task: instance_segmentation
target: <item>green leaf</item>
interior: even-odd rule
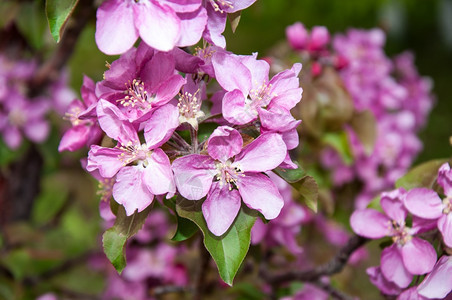
[[[343,132],[335,133],[326,133],[323,137],[322,139],[325,144],[330,146],[336,150],[339,153],[345,164],[349,165],[353,162],[353,158],[348,139],[347,135],[345,131],[341,131]]]
[[[46,0],[46,13],[49,25],[50,31],[53,37],[58,44],[64,31],[66,25],[69,18],[73,12],[79,0]]]
[[[230,22],[232,32],[235,33],[236,30],[239,24],[241,16],[241,11],[237,11],[237,12],[227,14],[228,18]]]
[[[225,283],[232,286],[233,280],[249,249],[251,236],[251,229],[257,217],[252,212],[248,212],[246,208],[242,208],[231,226],[226,233],[219,237],[216,236],[209,231],[201,210],[202,201],[194,201],[178,198],[176,206],[176,211],[181,217],[189,219],[195,223],[202,230],[204,237],[204,245],[216,263],[219,271],[220,276]]]
[[[116,269],[120,274],[126,265],[125,252],[125,245],[127,240],[141,229],[151,209],[152,205],[149,205],[146,209],[139,213],[137,211],[130,216],[127,216],[123,206],[118,207],[117,217],[114,226],[107,230],[103,235],[103,246],[105,254]]]
[[[171,240],[180,242],[188,239],[191,237],[199,230],[196,224],[188,219],[180,217],[181,216],[176,215],[177,217],[177,228],[175,233]]]
[[[371,111],[366,110],[364,111],[355,113],[352,118],[351,125],[358,138],[362,144],[365,152],[367,155],[371,155],[374,149],[375,144],[377,136],[377,126],[375,117]]]
[[[287,182],[289,183],[293,183],[297,182],[303,178],[306,174],[306,173],[297,162],[294,163],[298,165],[297,169],[286,169],[278,168],[276,169],[276,173]]]
[[[418,187],[433,188],[433,186],[437,177],[438,170],[441,165],[448,161],[448,159],[439,159],[435,160],[432,160],[421,164],[411,169],[407,174],[396,181],[396,187],[399,188],[401,187],[407,190]]]
[[[309,208],[315,212],[317,212],[318,208],[318,204],[319,190],[318,185],[315,180],[312,176],[305,176],[299,181],[299,185],[297,189],[299,193],[301,198],[308,207]]]

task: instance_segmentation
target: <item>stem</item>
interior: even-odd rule
[[[329,284],[325,283],[321,281],[317,281],[313,284],[325,291],[332,296],[333,299],[340,300],[352,300],[354,299],[350,296],[334,288]]]
[[[171,138],[173,139],[173,141],[177,143],[179,147],[175,148],[178,150],[183,151],[189,151],[190,149],[190,145],[176,132],[174,132]]]
[[[195,153],[195,154],[199,153],[198,144],[198,134],[197,130],[196,130],[191,126],[190,125],[190,129],[191,144],[192,142],[191,149],[191,153]]]
[[[202,237],[199,241],[199,248],[200,262],[199,266],[194,287],[193,296],[193,300],[199,300],[203,298],[204,289],[206,285],[205,281],[210,261],[210,255],[209,253],[204,246],[204,245]]]

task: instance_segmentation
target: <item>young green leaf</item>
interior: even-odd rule
[[[63,34],[66,25],[69,18],[73,12],[79,0],[46,0],[46,13],[49,25],[50,30],[53,37],[58,44]]]
[[[353,157],[346,132],[342,131],[343,132],[335,133],[327,133],[324,135],[322,139],[325,144],[330,146],[336,150],[339,153],[345,164],[349,165],[354,162],[353,161]]]
[[[317,212],[318,207],[318,203],[319,191],[318,186],[315,180],[312,176],[305,176],[299,181],[299,185],[297,189],[301,197],[301,198],[304,202],[312,211]]]
[[[298,165],[297,169],[285,169],[279,168],[275,169],[276,173],[287,182],[289,183],[293,183],[297,182],[303,178],[306,174],[306,173],[297,162],[294,163]]]
[[[407,190],[418,187],[433,188],[434,183],[437,177],[438,170],[442,164],[448,161],[448,159],[439,159],[435,160],[432,160],[421,164],[413,168],[404,176],[398,179],[395,184],[397,188],[402,187]]]
[[[107,230],[103,235],[103,245],[104,251],[107,257],[120,274],[126,265],[125,252],[125,245],[128,239],[139,231],[143,225],[153,205],[149,205],[146,209],[139,213],[137,212],[128,217],[123,206],[118,206],[117,217],[114,226]]]
[[[177,227],[176,231],[174,235],[171,239],[172,241],[176,241],[178,242],[186,240],[193,236],[199,229],[198,229],[197,225],[188,219],[180,217],[181,216],[176,215],[177,217]]]
[[[180,198],[177,201],[176,210],[179,215],[192,221],[200,228],[204,236],[204,245],[216,263],[221,277],[225,283],[232,286],[233,280],[249,249],[251,236],[251,229],[257,217],[252,215],[243,208],[240,211],[234,222],[226,233],[219,237],[216,236],[209,231],[201,210],[202,201],[193,201]]]

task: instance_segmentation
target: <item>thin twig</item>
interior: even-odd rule
[[[333,299],[338,300],[353,300],[353,297],[350,296],[336,289],[329,284],[321,281],[320,280],[312,283],[326,292],[330,295],[331,295]]]
[[[195,281],[193,292],[193,300],[199,300],[203,298],[204,288],[206,285],[205,281],[210,261],[210,255],[208,251],[207,251],[205,247],[202,239],[200,239],[199,242],[199,248],[200,262],[199,267]]]
[[[267,270],[263,270],[262,275],[266,280],[266,281],[272,285],[279,285],[291,281],[296,280],[308,282],[315,282],[323,276],[329,276],[341,272],[353,252],[366,243],[368,239],[355,235],[354,235],[343,248],[341,248],[335,256],[328,262],[313,269],[304,271],[299,271],[291,270],[287,272],[275,275],[270,275]]]

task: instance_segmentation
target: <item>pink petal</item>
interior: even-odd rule
[[[181,21],[181,34],[179,39],[177,42],[177,47],[184,47],[193,45],[197,43],[201,38],[207,23],[207,13],[204,7],[201,7],[196,11],[185,13],[179,13],[178,16]]]
[[[372,209],[364,209],[360,210],[356,210],[352,215],[350,219],[350,224],[354,232],[361,236],[373,239],[381,238],[390,234],[391,222],[389,218],[380,212]]]
[[[175,189],[175,185],[172,171],[171,166],[169,159],[165,153],[160,148],[156,148],[147,160],[147,164],[144,173],[144,182],[150,191],[155,195],[160,195],[165,194],[169,192],[174,193]]]
[[[97,109],[98,121],[101,127],[105,132],[108,136],[118,141],[125,146],[130,141],[135,144],[139,143],[139,139],[135,129],[132,124],[127,121],[127,117],[120,111],[118,107],[109,102],[102,99],[98,102]]]
[[[123,205],[128,216],[132,215],[137,210],[141,212],[152,203],[154,196],[146,187],[143,181],[143,173],[145,169],[140,166],[123,167],[118,173],[116,177],[116,182],[113,188],[113,197],[118,203]]]
[[[290,89],[280,93],[273,97],[272,98],[270,104],[268,105],[268,109],[271,109],[275,107],[283,108],[289,111],[290,110],[295,107],[295,105],[299,103],[301,99],[302,95],[302,88],[296,88],[294,89]]]
[[[299,22],[297,22],[292,25],[288,26],[285,31],[286,33],[286,37],[291,47],[296,50],[302,50],[306,48],[309,37],[309,35],[303,24]]]
[[[224,95],[222,103],[222,107],[223,117],[229,122],[233,124],[240,125],[246,124],[252,121],[257,119],[257,111],[253,110],[245,105],[245,95],[239,90],[237,89],[232,91],[228,92]]]
[[[416,289],[416,287],[412,287],[402,292],[397,298],[397,300],[428,300],[422,296],[419,295]]]
[[[296,148],[299,144],[299,137],[298,133],[296,129],[293,129],[282,133],[282,137],[286,145],[288,151]]]
[[[232,166],[237,167],[241,170],[247,172],[265,172],[273,169],[283,162],[286,156],[287,149],[281,135],[274,133],[267,133],[261,135],[247,146],[243,150],[240,154],[236,156],[235,160]]]
[[[153,1],[141,3],[134,5],[134,13],[136,18],[135,22],[141,37],[145,43],[154,48],[161,51],[167,51],[172,50],[180,36],[180,21],[175,12],[169,6],[163,6],[158,3]]]
[[[230,2],[232,3],[232,7],[225,7],[223,6],[224,11],[230,13],[236,12],[243,9],[247,8],[253,4],[257,0],[231,0]]]
[[[413,276],[409,272],[404,265],[402,257],[399,252],[396,245],[393,245],[384,249],[381,255],[381,269],[382,273],[387,280],[394,283],[401,288],[406,288],[411,282]]]
[[[404,189],[397,189],[390,192],[385,192],[381,194],[381,199],[380,201],[382,208],[388,217],[389,216],[393,220],[399,222],[403,222],[407,216],[407,212],[403,203],[406,193]]]
[[[101,51],[109,55],[122,54],[132,47],[138,37],[138,32],[134,24],[133,8],[127,1],[117,0],[104,1],[97,11],[97,17],[95,38],[98,46]]]
[[[185,198],[191,200],[198,200],[206,196],[211,186],[213,178],[216,174],[216,169],[214,160],[206,155],[192,154],[178,158],[173,162],[172,167],[177,188],[180,194]]]
[[[301,120],[297,120],[291,115],[289,111],[278,110],[274,109],[273,110],[259,109],[259,116],[263,127],[270,130],[275,131],[283,132],[295,129],[301,122]]]
[[[202,205],[202,211],[208,227],[209,229],[214,235],[219,236],[223,235],[229,228],[232,224],[240,209],[241,205],[240,196],[238,190],[229,190],[226,186],[220,187],[218,182],[214,182],[206,199]]]
[[[259,218],[257,218],[253,227],[252,226],[251,235],[251,244],[255,245],[260,243],[265,236],[268,230],[268,228],[266,224]]]
[[[426,276],[423,281],[418,287],[417,290],[419,294],[429,299],[442,299],[448,295],[452,290],[452,256],[442,256],[438,261],[431,273]]]
[[[73,127],[66,131],[61,140],[58,149],[59,152],[66,151],[75,151],[83,147],[88,139],[88,135],[90,131],[90,127],[83,125],[79,125]]]
[[[167,80],[160,85],[159,86],[156,92],[155,98],[153,101],[153,106],[160,106],[165,104],[172,100],[179,92],[182,86],[186,83],[186,79],[182,77],[182,76],[178,74],[174,74]]]
[[[153,56],[143,67],[143,69],[140,75],[142,81],[146,83],[146,88],[152,91],[157,89],[159,85],[168,80],[171,76],[175,74],[175,61],[171,54],[163,52],[156,52]]]
[[[430,243],[422,239],[415,237],[413,237],[411,241],[406,243],[400,250],[403,260],[405,266],[410,273],[415,275],[419,275],[427,273],[431,271],[436,263],[437,257],[436,251]]]
[[[228,126],[221,126],[216,128],[212,134],[209,138],[207,142],[207,150],[210,156],[215,159],[224,162],[230,158],[236,155],[241,152],[243,144],[243,139],[238,131]]]
[[[437,193],[432,190],[425,188],[414,188],[407,193],[405,200],[405,205],[408,210],[413,214],[419,217],[429,219],[435,219],[439,218],[442,214],[442,208],[443,210],[442,202]]]
[[[450,168],[449,163],[445,163],[439,168],[438,172],[438,176],[437,180],[439,185],[443,188],[444,192],[447,196],[452,196],[452,172]]]
[[[175,11],[179,13],[192,12],[198,9],[201,5],[202,0],[166,0],[164,3]]]
[[[248,56],[241,56],[240,62],[250,71],[251,75],[251,83],[253,89],[258,89],[264,84],[268,83],[268,76],[270,67],[268,63],[264,60],[257,60],[255,55]]]
[[[215,71],[216,78],[218,82],[224,89],[228,91],[232,91],[238,88],[246,97],[252,85],[251,78],[252,80],[251,73],[248,68],[240,62],[238,58],[234,57],[230,54],[222,52],[214,52],[212,59],[212,64]]]
[[[3,134],[3,138],[8,147],[12,149],[16,149],[21,145],[22,141],[22,136],[18,128],[13,126],[12,126],[5,128],[5,130],[1,133]]]
[[[444,242],[447,246],[452,248],[452,213],[448,213],[447,215],[442,215],[438,221],[438,228],[441,233],[442,233],[443,239]]]
[[[238,179],[237,184],[239,191],[244,203],[249,207],[257,210],[264,215],[265,218],[269,220],[277,217],[284,205],[284,201],[278,190],[272,181],[265,175],[258,173],[244,173],[245,176]]]
[[[36,143],[40,143],[44,141],[47,137],[49,133],[50,129],[49,123],[43,120],[38,120],[40,121],[33,121],[26,124],[24,128],[24,132],[27,137],[32,141]]]
[[[366,270],[366,272],[369,276],[369,280],[383,293],[389,295],[396,295],[400,294],[401,290],[399,287],[392,282],[389,281],[382,275],[380,267],[371,267]]]
[[[124,165],[122,161],[119,158],[123,151],[116,148],[108,148],[92,145],[90,150],[88,154],[88,163],[86,167],[87,171],[91,172],[98,169],[102,177],[106,178],[110,178],[114,176]]]
[[[171,104],[167,104],[155,110],[151,117],[145,122],[144,135],[147,145],[150,149],[154,149],[161,146],[169,140],[174,131],[179,125],[179,111],[176,106]]]
[[[219,47],[224,48],[226,47],[226,42],[224,37],[222,34],[224,31],[226,26],[227,14],[221,13],[216,12],[211,5],[207,5],[206,7],[208,19],[207,21],[206,28],[203,34],[204,39]]]

